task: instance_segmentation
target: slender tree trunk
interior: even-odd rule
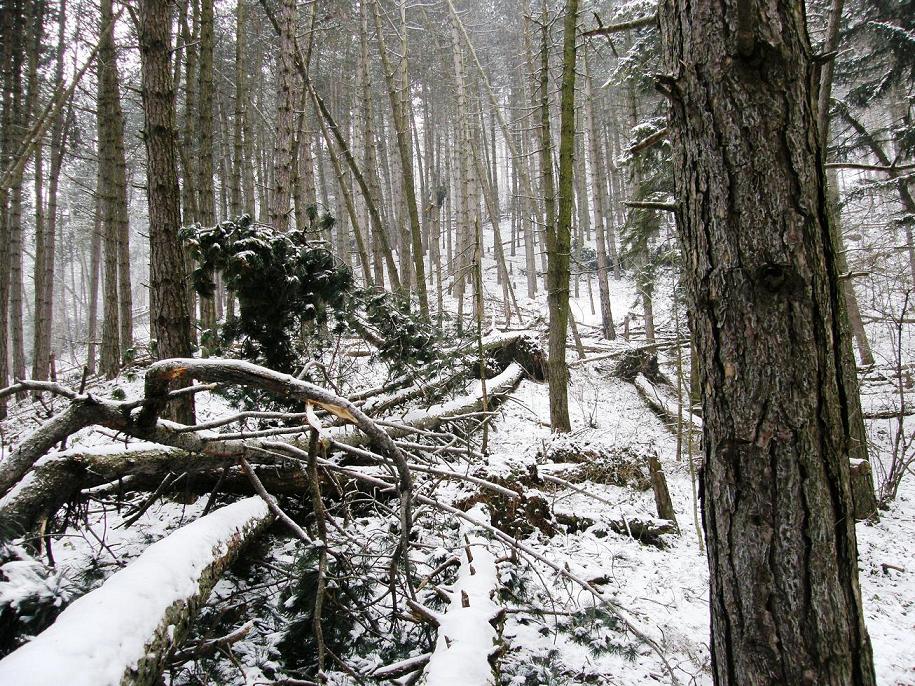
[[[852,340],[843,342],[843,350],[847,350],[850,358],[845,362],[848,367],[847,378],[854,376],[854,385],[848,389],[848,395],[860,405],[860,399],[855,361],[851,346],[852,342],[857,346],[861,364],[866,366],[874,364],[874,356],[863,323],[852,278],[843,278],[840,282],[847,313],[847,327],[843,325],[844,338],[850,334]],[[838,177],[835,168],[827,170],[828,196],[830,204],[830,214],[834,235],[837,266],[840,274],[846,274],[850,271],[842,231]]]
[[[101,344],[100,367],[102,373],[108,378],[113,378],[119,373],[121,358],[119,331],[118,283],[118,239],[116,222],[113,215],[116,210],[116,198],[112,197],[114,186],[113,177],[113,162],[110,149],[106,152],[103,144],[104,116],[99,116],[99,197],[101,224],[101,233],[104,238],[103,279],[103,323]]]
[[[102,232],[100,203],[97,198],[95,208],[92,235],[91,234],[88,285],[88,307],[87,360],[86,364],[87,374],[94,375],[97,370],[98,309],[99,276],[102,250]]]
[[[9,380],[9,334],[7,324],[9,313],[10,263],[9,190],[0,183],[0,386],[7,387]],[[14,97],[13,56],[17,47],[13,40],[2,40],[0,44],[0,86],[2,101],[0,112],[0,168],[7,169],[12,156],[13,137],[12,102]],[[2,4],[0,8],[0,32],[4,37],[15,35],[15,21],[13,7],[9,4]],[[7,402],[5,398],[0,400],[0,419],[7,418]]]
[[[543,43],[542,47],[541,102],[544,178],[546,182],[547,222],[546,232],[548,261],[547,287],[550,322],[548,378],[549,384],[551,427],[553,431],[567,432],[571,430],[568,405],[568,367],[566,361],[567,334],[569,323],[569,283],[572,213],[574,197],[575,83],[578,0],[567,0],[564,24],[562,80],[560,94],[559,204],[556,222],[552,217],[552,163],[549,153],[548,55],[546,23],[542,29]]]
[[[605,205],[606,198],[602,188],[604,181],[602,174],[606,168],[603,163],[600,139],[596,135],[596,127],[593,98],[593,86],[589,70],[589,65],[586,52],[584,60],[585,101],[585,122],[587,138],[590,145],[591,177],[594,196],[594,225],[597,253],[597,279],[601,313],[602,335],[609,340],[614,340],[616,335],[611,306],[608,275],[609,271],[609,262],[606,250],[605,229],[605,220],[609,214]]]
[[[233,123],[233,163],[231,168],[230,189],[230,207],[232,220],[237,218],[246,211],[253,214],[255,208],[245,205],[250,199],[242,196],[242,183],[243,167],[251,164],[252,160],[245,155],[243,138],[244,122],[247,105],[244,44],[245,38],[245,16],[246,4],[245,0],[239,0],[236,5],[235,62],[234,80],[235,92]]]
[[[181,50],[176,53],[176,62],[173,73],[177,76],[173,87],[177,94],[180,72],[177,55],[184,54],[185,90],[182,137],[177,147],[178,161],[181,177],[181,203],[183,223],[188,226],[200,221],[198,184],[199,180],[196,165],[199,146],[198,129],[200,11],[199,0],[180,0],[178,25],[181,33]],[[187,306],[192,318],[192,340],[196,341],[196,321],[197,295],[194,288],[187,287]],[[193,260],[189,250],[182,246],[185,273],[189,278],[194,268]]]
[[[33,1],[26,4],[26,13],[16,12],[14,18],[14,32],[22,37],[22,51],[14,48],[12,56],[11,73],[13,92],[11,122],[15,122],[21,137],[29,130],[33,112],[36,108],[38,93],[37,77],[44,11],[43,3]],[[9,262],[9,339],[11,358],[11,370],[14,378],[26,378],[25,350],[23,326],[23,180],[19,173],[9,190],[8,240]],[[23,102],[22,89],[22,71],[24,54],[28,53],[28,72],[27,77],[28,89]],[[11,39],[9,43],[19,42]]]
[[[101,369],[111,379],[120,369],[122,355],[132,346],[132,306],[127,182],[123,115],[120,102],[117,56],[114,39],[112,0],[101,0],[98,72],[97,122],[99,145],[99,187],[101,230],[105,237],[104,284],[104,325],[101,355]]]
[[[289,219],[294,159],[294,121],[295,95],[297,91],[294,57],[295,53],[296,7],[296,0],[283,0],[279,17],[280,33],[279,65],[277,100],[276,142],[274,147],[273,186],[270,202],[270,222],[278,231],[286,231],[289,225]]]
[[[198,165],[196,169],[198,178],[197,188],[199,195],[198,206],[200,222],[206,227],[214,226],[216,222],[214,179],[214,110],[215,104],[214,67],[213,63],[215,42],[214,27],[214,0],[200,0],[200,58],[198,116],[199,148]],[[201,328],[205,330],[214,330],[217,322],[216,301],[219,292],[215,292],[211,295],[200,295],[199,300]],[[210,278],[216,280],[219,276],[210,274]]]
[[[412,267],[421,315],[428,318],[428,303],[422,245],[422,231],[417,204],[413,167],[413,159],[409,116],[406,107],[413,107],[409,102],[409,84],[406,71],[407,60],[406,49],[407,26],[404,17],[402,23],[402,33],[401,58],[402,62],[401,85],[406,92],[401,96],[398,92],[384,37],[378,1],[374,0],[373,5],[377,37],[392,110],[392,124],[395,130],[402,175],[402,186],[409,222],[409,244],[401,244],[401,251],[409,256],[412,251]],[[400,273],[408,280],[403,266]],[[401,1],[401,12],[403,16],[404,6]]]
[[[33,360],[32,378],[40,380],[48,379],[50,370],[53,330],[55,248],[57,225],[59,180],[66,146],[69,112],[60,111],[53,124],[51,134],[47,218],[44,228],[43,253],[40,258],[36,249],[35,274],[41,274],[40,279],[36,279]],[[64,55],[66,47],[66,2],[62,0],[58,6],[58,45],[55,70],[55,84],[62,89],[64,81]]]
[[[670,126],[679,231],[685,260],[685,281],[698,354],[703,403],[705,465],[702,496],[710,575],[712,666],[716,684],[801,684],[870,686],[876,682],[858,583],[857,550],[849,480],[850,419],[839,346],[841,295],[828,217],[823,152],[816,130],[816,94],[811,92],[813,63],[802,4],[787,1],[698,3],[687,0],[662,0],[659,10],[665,76],[662,85],[671,97]]]
[[[454,294],[457,301],[458,317],[457,326],[460,333],[462,325],[465,287],[469,271],[471,254],[468,239],[475,228],[473,224],[474,213],[470,201],[473,172],[469,163],[472,142],[469,130],[469,108],[467,102],[467,90],[463,54],[458,31],[457,19],[452,22],[452,45],[455,82],[456,107],[455,136],[456,148],[455,153],[458,178],[457,198],[458,202],[457,225],[454,260],[452,264],[454,288]],[[452,13],[452,17],[456,18],[456,13]]]
[[[875,362],[862,322],[857,298],[852,281],[843,279],[840,285],[847,308],[848,320],[847,325],[842,328],[843,340],[850,333],[858,347],[862,364],[870,365]],[[828,150],[829,138],[831,97],[835,60],[825,60],[821,70],[820,83],[818,95],[818,127],[821,145],[824,151]],[[830,204],[831,228],[835,245],[838,267],[841,274],[848,271],[847,259],[842,229],[837,172],[833,169],[828,172],[827,180],[829,188],[828,196]],[[844,0],[833,0],[828,23],[824,52],[832,54],[838,47]],[[849,389],[849,396],[858,397],[857,376],[850,342],[845,341],[842,346],[847,358],[845,362],[849,369],[845,376],[854,382],[854,388]]]

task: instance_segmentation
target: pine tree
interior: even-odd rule
[[[694,3],[687,0],[662,0],[659,11],[665,74],[661,83],[671,101],[670,120],[679,231],[686,269],[685,280],[703,390],[704,450],[703,511],[710,572],[713,670],[716,684],[806,683],[868,686],[876,682],[858,582],[856,539],[849,481],[849,411],[837,347],[841,298],[828,221],[823,153],[815,123],[817,94],[811,91],[811,52],[802,5],[784,0],[766,4],[755,2]]]

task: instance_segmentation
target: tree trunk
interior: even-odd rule
[[[214,180],[214,113],[215,99],[214,76],[214,0],[200,0],[200,59],[198,117],[199,145],[199,164],[197,168],[198,180],[197,188],[199,195],[198,206],[200,222],[205,226],[214,226],[216,222]],[[214,330],[217,322],[216,303],[217,293],[210,295],[200,295],[199,300],[201,328],[205,330]],[[211,274],[210,279],[217,278]]]
[[[605,206],[606,197],[602,187],[604,183],[603,174],[606,168],[603,163],[600,139],[598,138],[594,112],[593,87],[586,53],[584,61],[585,99],[585,120],[586,132],[590,147],[592,189],[594,194],[594,225],[597,253],[597,278],[601,312],[602,334],[607,340],[614,340],[616,335],[611,306],[608,276],[609,264],[606,248],[604,221],[610,215]]]
[[[109,378],[116,376],[120,369],[123,355],[132,344],[132,301],[130,287],[129,225],[127,201],[126,168],[123,134],[123,116],[120,102],[114,33],[112,0],[103,0],[101,4],[97,114],[97,124],[99,140],[99,194],[101,229],[104,238],[104,296],[103,300],[104,322],[101,351],[101,370]]]
[[[294,61],[296,21],[296,0],[283,0],[279,17],[280,33],[278,88],[277,93],[277,110],[276,139],[274,151],[273,186],[270,202],[270,222],[278,231],[286,231],[289,225],[289,218],[294,157],[294,115],[296,86],[295,82],[296,78]]]
[[[149,214],[150,258],[150,317],[152,338],[156,340],[155,353],[156,358],[185,357],[191,354],[192,324],[188,303],[184,253],[177,238],[177,231],[181,223],[175,132],[175,95],[169,64],[171,45],[171,10],[169,0],[142,0],[139,4],[139,34],[142,74],[142,98],[145,115],[145,143],[147,155],[147,191]],[[193,423],[193,395],[187,395],[178,403],[172,417],[184,423]]]
[[[35,280],[41,287],[36,286],[35,297],[33,364],[32,375],[34,379],[48,379],[52,349],[55,258],[59,182],[65,150],[71,107],[68,112],[60,111],[54,121],[51,132],[47,215],[43,233],[43,251],[40,257],[36,248],[35,274],[41,277]],[[58,46],[55,70],[55,82],[58,88],[64,88],[64,56],[66,41],[66,3],[62,0],[58,6]]]
[[[233,219],[238,218],[245,211],[253,215],[254,208],[246,205],[250,199],[242,196],[242,183],[243,167],[251,165],[252,160],[245,155],[243,139],[244,121],[247,105],[244,39],[245,41],[245,0],[240,0],[236,6],[235,61],[234,79],[235,89],[234,115],[233,122],[233,163],[231,168],[230,191],[230,203],[231,215]]]
[[[802,4],[779,0],[764,6],[757,2],[692,3],[687,0],[662,0],[659,11],[665,76],[661,84],[671,98],[670,129],[681,244],[687,269],[685,279],[699,361],[703,403],[705,466],[702,493],[711,586],[712,663],[716,684],[767,684],[874,685],[872,656],[859,591],[855,532],[849,481],[850,419],[839,346],[839,309],[843,307],[828,219],[823,155],[815,126],[816,96],[811,90],[813,64]]]
[[[42,34],[40,29],[43,18],[43,6],[27,3],[28,9],[25,14],[18,14],[14,18],[14,31],[23,37],[22,49],[13,48],[11,72],[12,100],[11,121],[16,123],[21,136],[30,129],[33,110],[37,103],[37,73]],[[11,357],[11,371],[14,378],[25,378],[26,374],[23,323],[23,229],[22,221],[23,199],[23,179],[20,173],[9,190],[8,239],[9,261],[8,271],[9,285],[9,342]],[[26,51],[28,54],[28,91],[23,102],[21,72]],[[35,28],[34,40],[26,41],[30,34],[28,22]],[[0,211],[5,207],[0,202]],[[4,102],[4,108],[11,104]]]
[[[102,245],[101,210],[97,197],[94,215],[93,230],[90,243],[90,251],[88,285],[88,309],[87,358],[86,367],[88,376],[95,375],[97,368],[98,306],[99,275],[100,269]]]
[[[0,183],[0,385],[5,387],[9,380],[9,337],[7,328],[10,282],[10,265],[8,208],[9,196],[8,190]],[[14,41],[4,40],[0,46],[0,89],[2,93],[2,112],[0,112],[0,168],[6,169],[11,158],[12,136],[12,120],[11,115],[14,87],[12,73],[12,65],[15,48]],[[0,31],[5,36],[14,35],[12,6],[4,4],[0,9]],[[5,419],[7,415],[7,402],[5,398],[0,400],[0,419]]]
[[[550,328],[548,374],[552,431],[571,431],[568,404],[568,369],[566,361],[566,348],[569,313],[569,282],[572,214],[574,194],[575,96],[576,36],[578,0],[567,0],[566,13],[564,25],[559,164],[559,201],[558,216],[554,222],[552,215],[552,161],[549,153],[550,143],[549,129],[547,28],[543,27],[541,91],[542,140],[544,177],[546,184],[547,225],[546,230],[548,264],[547,283]]]
[[[392,109],[392,124],[395,130],[402,175],[402,186],[409,223],[409,243],[400,245],[402,253],[408,255],[412,254],[412,270],[415,277],[416,292],[419,300],[420,314],[424,317],[428,317],[428,303],[422,245],[422,232],[417,205],[413,167],[410,122],[406,108],[411,106],[409,97],[409,84],[406,73],[407,57],[405,50],[406,46],[407,27],[404,20],[402,28],[402,44],[401,51],[402,69],[401,88],[406,89],[402,96],[398,93],[384,38],[378,0],[374,0],[373,5],[377,38]],[[407,280],[406,269],[402,267],[401,271],[406,282]],[[402,16],[405,8],[401,3]]]

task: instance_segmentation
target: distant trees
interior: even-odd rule
[[[179,192],[180,223],[210,225],[245,214],[281,229],[311,228],[311,213],[337,215],[310,237],[328,242],[340,261],[353,265],[361,285],[401,292],[424,315],[463,332],[473,317],[508,328],[537,308],[517,295],[563,297],[550,283],[567,272],[578,300],[568,327],[598,316],[603,339],[620,333],[662,342],[671,335],[667,285],[677,280],[676,252],[666,239],[672,223],[667,136],[661,124],[665,105],[649,75],[657,72],[657,25],[635,20],[635,32],[609,44],[599,35],[589,43],[574,90],[578,121],[571,152],[569,196],[562,191],[562,52],[556,18],[568,6],[559,0],[476,3],[460,0],[417,6],[395,0],[335,3],[332,27],[301,2],[180,0],[171,4],[169,68],[175,117],[176,179],[167,182]],[[29,128],[68,85],[55,78],[59,55],[66,65],[97,45],[97,60],[80,87],[55,108],[3,192],[0,305],[7,351],[0,359],[7,376],[50,375],[51,353],[70,352],[69,369],[87,363],[112,377],[134,346],[134,319],[145,328],[147,290],[131,284],[149,284],[153,313],[160,312],[159,285],[145,271],[151,247],[137,195],[146,190],[145,147],[136,145],[148,113],[119,81],[133,79],[131,20],[139,21],[138,6],[103,2],[20,0],[0,4],[5,34],[15,38],[2,46],[2,158],[11,163]],[[851,0],[836,34],[841,50],[836,63],[830,161],[857,163],[869,157],[870,192],[891,199],[896,221],[885,234],[899,258],[909,257],[911,180],[904,165],[911,157],[911,59],[905,49],[911,19],[905,8],[875,0]],[[182,267],[159,272],[188,293],[189,341],[182,349],[193,350],[232,316],[238,303],[215,273],[213,296],[196,296],[186,285],[194,264],[185,252]],[[863,295],[859,248],[851,244],[844,268],[843,289],[861,364],[880,363],[864,332],[874,315]],[[495,260],[495,292],[476,292],[477,248]],[[624,271],[637,282],[633,301],[622,306],[618,281]],[[855,197],[843,172],[835,169],[840,205]],[[570,209],[568,267],[563,262],[563,210]],[[631,4],[620,8],[618,20],[640,19],[643,7]],[[482,25],[495,26],[509,41],[473,29]],[[149,232],[160,260],[159,226]],[[85,16],[99,32],[80,30]],[[60,11],[68,15],[60,42]],[[577,309],[588,298],[591,315]]]

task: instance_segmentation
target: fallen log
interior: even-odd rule
[[[664,536],[678,533],[677,525],[674,521],[637,514],[627,515],[616,513],[599,519],[573,513],[553,512],[558,523],[565,525],[568,532],[572,533],[595,527],[594,533],[598,536],[605,527],[618,534],[629,537],[643,544],[652,546],[662,549],[666,547]]]
[[[667,424],[672,430],[676,430],[678,424],[686,427],[691,424],[694,431],[701,433],[703,425],[702,419],[692,413],[687,405],[679,403],[672,390],[652,382],[644,374],[638,373],[633,382],[639,394],[652,409],[667,420]]]
[[[435,430],[454,417],[481,411],[484,393],[483,384],[477,380],[469,394],[453,400],[434,405],[427,409],[410,410],[400,418],[400,427],[388,424],[390,435],[397,438],[422,430]],[[513,362],[507,366],[503,372],[486,381],[486,395],[488,401],[493,402],[500,396],[511,392],[525,375],[525,369],[518,363]]]
[[[269,455],[275,441],[268,439],[219,440],[218,434],[198,434],[179,433],[175,424],[161,420],[150,430],[141,429],[136,423],[127,421],[118,403],[96,401],[94,418],[101,424],[142,438],[148,437],[151,442],[91,449],[75,449],[43,457],[0,501],[0,520],[7,524],[7,534],[21,534],[34,529],[40,520],[52,514],[81,490],[129,476],[138,477],[130,482],[132,488],[155,487],[168,472],[207,476],[213,484],[224,466],[233,465],[240,456],[254,465],[259,477],[273,493],[303,493],[307,484],[305,475],[298,466],[288,464],[277,471],[277,465],[283,465],[283,457],[273,449],[273,459]],[[413,411],[396,424],[385,428],[389,440],[420,431],[433,430],[459,416],[479,411],[482,406],[482,389],[478,381],[469,394],[422,411]],[[518,364],[512,364],[501,374],[486,382],[490,402],[513,389],[525,374]],[[373,441],[363,433],[343,433],[344,429],[339,427],[326,430],[335,442],[357,448]],[[227,475],[226,487],[236,486],[242,492],[250,492],[242,476],[235,469]],[[289,445],[303,450],[307,449],[307,441],[289,441]]]
[[[456,581],[451,585],[449,608],[435,616],[438,626],[436,645],[424,672],[425,686],[487,686],[495,682],[491,658],[502,650],[496,625],[503,615],[503,609],[494,601],[498,588],[498,574],[494,557],[487,547],[487,540],[462,523],[466,544]],[[486,515],[479,506],[471,514]]]
[[[232,563],[245,543],[257,536],[273,519],[261,498],[254,497],[226,506],[178,530],[151,546],[137,559],[105,581],[101,587],[77,600],[61,613],[53,625],[34,639],[0,661],[0,683],[57,686],[62,683],[77,686],[158,685],[169,652],[185,638],[193,620],[221,575]]]

